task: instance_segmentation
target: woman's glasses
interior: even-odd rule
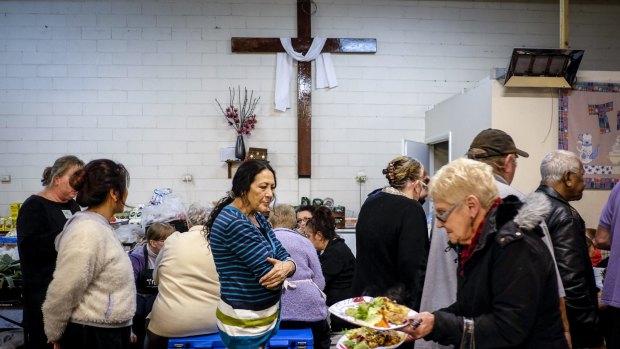
[[[311,220],[311,217],[306,217],[304,218],[298,218],[296,222],[297,222],[297,224],[301,223],[303,221],[305,223],[306,223]]]
[[[443,223],[445,223],[449,217],[450,215],[454,210],[456,208],[460,205],[460,203],[454,205],[443,213],[441,214],[437,214],[439,213],[435,212],[435,216],[437,220]]]

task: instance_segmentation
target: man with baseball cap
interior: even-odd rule
[[[511,136],[501,130],[489,128],[480,132],[473,140],[467,153],[468,158],[480,161],[489,164],[493,169],[500,193],[500,197],[504,197],[508,195],[514,195],[522,199],[523,194],[509,186],[513,180],[516,170],[516,160],[519,156],[527,158],[530,155],[526,152],[517,148]],[[502,190],[506,190],[505,194]]]

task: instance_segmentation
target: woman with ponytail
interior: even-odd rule
[[[136,292],[131,262],[109,223],[110,218],[115,214],[123,211],[128,194],[129,174],[123,165],[107,159],[99,159],[90,162],[71,176],[70,185],[78,191],[77,203],[86,209],[70,218],[62,231],[55,240],[56,249],[58,254],[56,271],[47,291],[43,309],[45,333],[55,349],[126,349],[130,347],[130,328],[136,305]]]
[[[295,264],[275,236],[271,227],[262,213],[267,212],[274,197],[276,182],[275,172],[267,162],[258,160],[247,160],[240,165],[233,179],[232,187],[227,196],[220,200],[210,215],[205,227],[205,235],[211,247],[220,282],[220,299],[216,314],[219,334],[227,348],[252,349],[263,347],[269,338],[278,331],[280,319],[280,300],[282,292],[282,285],[288,276],[292,276],[296,268]]]
[[[23,322],[25,347],[29,349],[51,348],[47,341],[43,328],[43,316],[41,309],[47,288],[52,279],[56,264],[57,253],[54,247],[54,239],[62,230],[68,218],[81,209],[74,199],[76,191],[69,183],[70,176],[84,166],[84,162],[76,157],[69,155],[58,158],[53,165],[44,169],[41,182],[45,189],[27,198],[20,209],[17,221],[17,235],[23,283]]]

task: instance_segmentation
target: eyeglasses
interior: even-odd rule
[[[443,223],[445,223],[449,217],[450,215],[454,210],[456,208],[461,205],[460,204],[460,203],[454,205],[443,213],[441,214],[437,214],[439,213],[435,212],[435,216],[437,220]]]
[[[296,221],[298,224],[302,222],[302,220],[305,224],[306,223],[311,220],[311,217],[307,217],[303,218],[296,219],[298,220]]]

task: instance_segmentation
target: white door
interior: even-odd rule
[[[408,156],[417,159],[421,163],[422,163],[427,171],[428,173],[429,165],[429,157],[430,159],[429,145],[423,143],[410,140],[404,139],[402,148],[402,155]]]
[[[429,145],[423,143],[404,139],[402,149],[402,155],[408,156],[413,158],[419,161],[424,167],[430,176],[429,169],[430,150]],[[427,200],[423,205],[424,210],[428,218],[429,208],[429,204]]]

